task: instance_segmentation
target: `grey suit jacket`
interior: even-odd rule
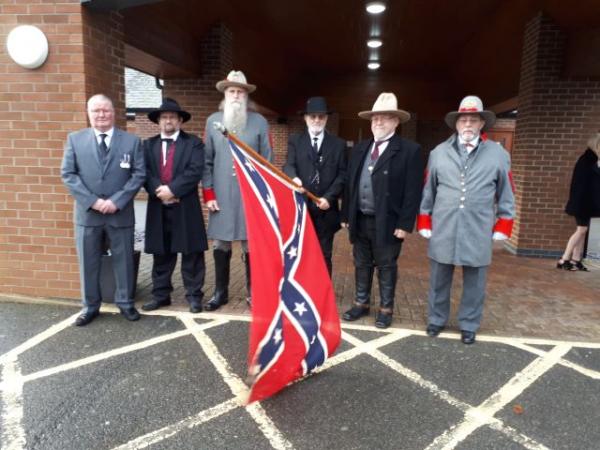
[[[98,226],[109,225],[117,227],[133,226],[135,222],[133,203],[133,199],[145,180],[145,166],[142,148],[138,137],[116,128],[115,127],[105,165],[101,164],[98,146],[92,127],[68,134],[61,170],[61,174],[63,181],[75,199],[75,207],[74,220],[75,224],[85,226]],[[118,209],[117,213],[104,215],[91,208],[98,198],[111,199]]]

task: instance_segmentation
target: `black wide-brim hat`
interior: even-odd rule
[[[307,100],[305,109],[298,113],[302,115],[309,114],[325,114],[329,115],[334,112],[328,108],[324,97],[312,97]]]
[[[182,119],[184,123],[190,120],[191,114],[181,108],[178,103],[174,100],[170,98],[164,98],[159,108],[150,112],[147,116],[153,122],[158,124],[159,118],[161,113],[166,112],[174,112],[178,114]]]

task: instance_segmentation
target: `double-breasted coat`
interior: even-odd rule
[[[175,153],[173,159],[172,181],[168,185],[170,189],[179,202],[172,205],[172,218],[171,249],[164,249],[162,202],[155,194],[156,188],[161,185],[160,172],[162,145],[160,134],[148,139],[143,143],[146,165],[147,178],[144,186],[148,194],[148,201],[146,219],[145,252],[155,254],[182,253],[186,254],[204,251],[208,248],[204,222],[199,197],[198,186],[202,178],[204,163],[204,145],[199,138],[181,130],[175,144]]]
[[[413,230],[420,203],[423,183],[423,161],[420,146],[416,143],[394,134],[390,140],[385,150],[376,163],[371,174],[371,179],[375,203],[376,245],[386,245],[395,241],[394,230],[401,229],[409,233]],[[373,139],[360,141],[352,151],[348,166],[348,176],[342,204],[342,222],[348,223],[351,243],[355,241],[359,209],[359,185],[361,173],[367,154],[371,149],[374,143]]]
[[[219,111],[208,117],[205,132],[205,166],[202,180],[204,202],[216,199],[221,211],[209,212],[208,237],[212,239],[227,241],[247,240],[246,226],[239,184],[235,172],[232,154],[226,137],[212,125],[216,122],[223,123],[223,112]],[[248,111],[246,126],[244,130],[230,130],[241,140],[268,160],[272,159],[272,153],[268,133],[268,123],[262,115],[252,111]]]
[[[418,229],[429,228],[431,232],[428,252],[428,256],[439,263],[475,267],[487,266],[491,263],[492,251],[492,236],[494,231],[499,231],[510,237],[514,215],[514,197],[510,169],[510,157],[507,151],[499,144],[490,140],[482,140],[477,147],[466,157],[459,148],[457,135],[455,134],[438,146],[430,153],[420,212]]]
[[[283,169],[286,174],[292,178],[297,177],[301,180],[304,187],[308,189],[318,197],[326,199],[330,205],[329,209],[321,211],[312,201],[308,202],[310,214],[316,228],[320,227],[323,232],[333,234],[340,229],[340,216],[338,202],[343,190],[346,172],[346,146],[345,141],[325,131],[320,149],[321,157],[319,158],[313,147],[309,133],[306,129],[303,133],[291,135],[288,142],[288,148],[287,159]],[[319,184],[312,183],[316,170],[319,175]]]

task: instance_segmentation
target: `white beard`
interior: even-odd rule
[[[247,122],[247,101],[238,101],[240,102],[235,101],[228,103],[225,101],[223,105],[223,121],[226,128],[234,132],[240,132],[245,129]]]

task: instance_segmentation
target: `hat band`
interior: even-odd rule
[[[474,107],[472,108],[460,108],[458,112],[481,112],[481,111]]]

